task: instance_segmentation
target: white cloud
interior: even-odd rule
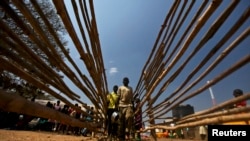
[[[118,69],[115,67],[113,67],[109,69],[109,74],[112,75],[118,72]]]
[[[115,62],[112,60],[108,62],[111,64],[113,64]]]

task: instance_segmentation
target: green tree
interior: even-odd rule
[[[34,97],[46,99],[53,99],[53,97],[48,94],[46,94],[41,90],[36,87],[32,84],[9,72],[3,69],[4,70],[0,70],[0,85],[3,89],[16,92],[25,97],[30,98]],[[9,15],[5,13],[11,13],[4,10],[8,9],[1,4],[0,7],[0,20],[7,25],[10,30],[14,32],[22,42],[49,66],[55,70],[58,70],[54,66],[49,60],[49,58],[43,50],[35,43],[34,43],[23,29],[22,26],[13,19],[13,15]],[[21,47],[10,34],[7,30],[0,29],[0,57],[3,57],[12,63],[22,63],[14,60],[15,56],[18,56],[20,60],[24,60],[23,62],[26,62],[25,59],[21,57],[16,50],[16,48],[21,48]],[[51,26],[54,30],[59,38],[60,42],[65,46],[67,45],[67,41],[64,39],[64,35],[67,33],[51,2],[52,1],[37,1],[39,6],[43,13],[48,19]],[[24,3],[27,8],[37,20],[42,28],[43,32],[48,37],[49,41],[52,45],[59,55],[60,59],[64,58],[63,54],[55,40],[55,39],[48,30],[48,28],[39,13],[35,8],[34,1],[30,0],[25,0],[20,3]],[[8,5],[20,19],[29,25],[30,23],[22,12],[18,9],[13,1],[8,1]],[[26,69],[31,74],[39,70],[30,64],[31,69]],[[39,38],[40,35],[33,30],[35,35]],[[30,25],[29,28],[33,28]]]

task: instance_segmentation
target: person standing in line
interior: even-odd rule
[[[136,140],[140,140],[139,141],[141,140],[141,137],[140,132],[143,127],[142,116],[142,110],[140,106],[140,99],[138,98],[136,98],[135,103],[136,103],[135,107],[135,111],[137,111],[135,114],[135,119],[134,123],[135,123],[136,136]]]
[[[61,111],[61,101],[59,100],[58,99],[54,106],[54,109],[57,111]],[[60,122],[56,120],[54,120],[54,128],[51,130],[56,131],[57,131],[60,124]]]
[[[77,102],[75,105],[76,109],[77,107],[78,109],[79,110],[75,109],[75,112],[74,117],[79,120],[81,116],[81,111],[80,113],[81,108],[78,104]],[[74,134],[76,135],[80,135],[80,128],[78,127],[74,127]]]
[[[92,107],[88,106],[87,113],[90,115],[88,116],[84,119],[88,122],[93,122],[94,111],[94,107],[90,106]],[[88,133],[90,133],[90,130],[86,129],[88,128],[83,128],[81,132],[83,136],[87,136]],[[92,134],[93,136],[93,133]]]
[[[120,141],[131,138],[130,137],[130,133],[132,125],[133,119],[133,88],[128,85],[129,83],[129,79],[126,77],[124,77],[123,80],[123,85],[119,87],[117,92],[118,98],[118,108],[119,112],[118,127],[118,137]]]
[[[117,136],[117,131],[116,124],[114,123],[112,123],[111,119],[113,112],[118,111],[117,105],[117,101],[118,97],[117,94],[118,86],[116,85],[113,86],[113,91],[107,95],[108,107],[107,111],[108,119],[107,128],[108,126],[108,136],[109,138]]]
[[[64,134],[66,130],[67,125],[63,122],[62,122],[59,124],[58,131],[60,131]],[[61,112],[67,115],[69,115],[69,106],[66,104],[65,103],[61,111]]]

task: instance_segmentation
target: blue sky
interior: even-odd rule
[[[122,78],[126,76],[130,78],[130,85],[135,88],[141,75],[142,70],[155,42],[157,36],[164,21],[166,16],[169,11],[173,1],[169,0],[161,0],[157,1],[151,0],[139,0],[135,1],[129,0],[120,1],[114,0],[108,0],[104,1],[100,0],[95,0],[94,3],[97,25],[102,49],[109,89],[111,92],[113,85],[122,85]],[[239,88],[246,92],[250,92],[250,65],[249,63],[215,85],[211,87],[215,97],[217,104],[233,98],[232,92],[235,88]],[[197,61],[206,54],[209,48],[215,45],[216,38],[220,39],[231,25],[237,18],[237,14],[241,15],[241,14],[245,8],[250,6],[250,1],[242,1],[237,7],[237,12],[233,13],[228,20],[216,34],[211,41],[207,43],[205,48],[197,53],[199,54],[186,66],[184,73],[180,74],[168,87],[156,103],[159,102],[176,89],[182,82],[185,77],[185,72],[190,72],[197,65]],[[249,38],[239,44],[237,48],[233,50],[219,66],[214,70],[201,82],[193,89],[188,92],[189,93],[202,86],[208,81],[212,79],[224,71],[243,57],[250,54],[250,39]],[[206,90],[197,96],[183,103],[193,105],[196,111],[203,110],[211,107],[212,103],[209,90]],[[204,26],[204,28],[199,36],[206,32],[206,30],[219,15],[221,11],[219,8],[209,21]],[[249,17],[247,21],[238,32],[238,35],[250,25]],[[230,41],[225,44],[225,47],[216,54],[214,58],[211,58],[211,62],[231,43]],[[76,62],[80,61],[75,51],[71,49],[71,55],[76,56],[75,58]],[[220,7],[224,7],[228,5],[230,1],[225,1]],[[83,100],[90,104],[87,99],[83,97]],[[177,35],[177,37],[181,37],[181,32]],[[189,54],[184,54],[183,59]],[[169,75],[171,75],[174,71],[173,69]],[[205,70],[207,66],[206,66],[201,70]],[[198,43],[194,43],[190,45],[195,45]],[[70,42],[68,46],[72,46]],[[198,42],[198,39],[193,41]],[[181,28],[184,30],[185,26]],[[236,37],[232,37],[234,40]],[[191,50],[187,50],[189,53]],[[191,13],[195,14],[194,11]]]
[[[123,1],[101,2],[102,1],[95,2],[95,8],[97,24],[100,36],[103,54],[108,75],[110,89],[112,90],[112,85],[116,84],[121,85],[122,79],[124,76],[128,76],[130,80],[132,86],[135,87],[137,83],[141,73],[143,67],[150,53],[158,33],[161,25],[163,23],[168,7],[163,8],[162,5],[166,4],[163,0],[156,4],[154,4],[150,1],[146,0],[145,2],[139,1],[131,2],[127,1]]]

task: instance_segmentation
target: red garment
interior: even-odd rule
[[[247,105],[247,101],[245,100],[243,101],[242,101],[238,103],[236,103],[235,107],[246,107]]]
[[[137,103],[136,108],[137,109],[139,109],[138,113],[135,114],[135,129],[137,130],[141,130],[139,129],[143,128],[142,119],[142,111],[139,107],[139,103]]]

